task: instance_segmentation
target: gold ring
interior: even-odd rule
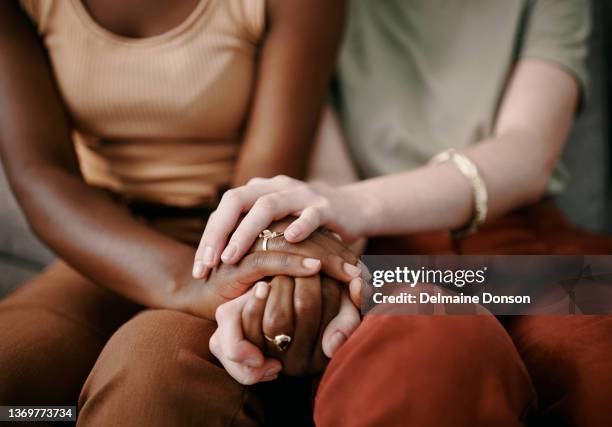
[[[278,237],[284,236],[284,232],[274,232],[268,229],[265,229],[260,233],[258,237],[263,239],[263,243],[262,245],[263,251],[267,251],[268,249],[268,240]]]
[[[284,352],[287,351],[292,340],[291,336],[284,334],[278,334],[273,338],[267,337],[269,336],[264,335],[265,339],[273,343],[280,352]]]

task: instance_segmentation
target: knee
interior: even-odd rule
[[[333,403],[335,396],[358,388],[357,381],[364,381],[368,384],[355,399],[356,406],[343,409],[356,414],[375,423],[394,420],[412,419],[415,425],[447,425],[444,421],[452,420],[470,425],[515,425],[533,397],[534,393],[528,374],[511,340],[499,322],[493,316],[404,316],[369,316],[332,360],[323,378],[317,397],[318,406],[316,414],[321,422],[338,409]],[[438,411],[441,404],[446,405],[448,411]],[[356,381],[354,371],[360,373]],[[408,401],[401,396],[412,396]]]
[[[459,370],[454,367],[460,366],[472,372],[491,367],[491,360],[496,360],[504,356],[512,355],[516,361],[520,360],[511,340],[499,322],[493,316],[403,316],[371,316],[366,319],[355,334],[355,340],[366,340],[377,348],[377,352],[384,353],[384,359],[408,367],[431,365],[436,367],[436,372],[443,377]]]
[[[208,341],[216,326],[211,322],[181,313],[167,310],[148,310],[139,314],[125,324],[112,336],[101,353],[82,390],[79,402],[81,407],[99,392],[111,387],[119,393],[128,396],[131,392],[141,394],[143,390],[157,389],[166,391],[180,381],[176,376],[183,366],[190,362],[189,358],[197,354],[199,368],[210,366],[214,370],[213,358],[208,349]]]
[[[193,424],[228,425],[237,420],[247,425],[253,425],[260,415],[256,401],[252,398],[246,399],[244,387],[237,383],[218,365],[208,349],[208,342],[215,328],[212,322],[182,313],[163,310],[148,310],[135,317],[118,330],[104,348],[82,390],[80,400],[79,422],[83,425],[189,425]]]
[[[102,341],[86,327],[49,311],[36,308],[4,308],[0,310],[0,324],[7,327],[0,336],[0,403],[5,404],[63,404],[76,401],[80,388],[102,347]]]

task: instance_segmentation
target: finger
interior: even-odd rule
[[[294,329],[294,310],[293,305],[294,279],[286,276],[276,276],[271,283],[271,289],[265,309],[263,321],[263,332],[265,336],[272,339],[281,334],[289,336],[293,339]],[[284,352],[278,350],[275,344],[266,339],[266,354],[276,356],[284,356]]]
[[[204,231],[195,254],[193,269],[193,274],[194,278],[200,278],[204,277],[204,269],[207,267],[211,268],[217,265],[219,261],[221,252],[224,248],[228,237],[231,232],[236,226],[242,213],[248,211],[253,205],[258,198],[274,190],[269,186],[259,184],[247,187],[240,187],[226,191],[223,196],[216,209],[209,217]]]
[[[281,237],[277,237],[268,240],[267,246],[267,250],[271,251],[282,252],[298,255],[312,257],[316,259],[320,259],[322,263],[322,271],[331,277],[340,281],[348,283],[355,277],[361,276],[361,269],[354,265],[348,263],[346,259],[357,262],[355,255],[343,257],[335,253],[336,250],[341,251],[340,247],[331,247],[331,241],[332,237],[320,239],[317,241],[310,239],[294,244]],[[254,251],[263,251],[263,242],[261,238],[254,247]],[[311,236],[320,234],[318,231]]]
[[[303,210],[297,219],[288,226],[285,232],[287,240],[291,242],[297,242],[305,239],[321,226],[326,224],[326,218],[325,210],[317,206],[312,206],[313,205],[301,209]]]
[[[347,292],[342,292],[341,296],[340,309],[338,313],[330,322],[325,329],[322,340],[322,348],[327,357],[331,358],[350,336],[359,325],[361,320],[359,311],[352,303]]]
[[[320,232],[316,232],[311,235],[309,240],[312,240],[318,244],[328,248],[334,253],[340,256],[347,262],[353,265],[357,265],[359,258],[348,246],[332,233],[322,228]]]
[[[224,263],[235,263],[246,253],[262,230],[269,226],[273,220],[283,218],[307,207],[312,201],[308,197],[308,193],[301,192],[293,190],[287,190],[266,195],[259,198],[240,223],[232,235],[228,244],[221,257]]]
[[[254,290],[251,294],[242,312],[242,322],[245,339],[257,346],[262,352],[265,348],[265,344],[262,329],[263,316],[270,289],[270,284],[261,280],[254,286]]]
[[[215,266],[224,253],[224,262],[233,263],[237,262],[245,252],[238,256],[233,255],[237,248],[233,244],[225,247],[229,235],[236,227],[240,214],[249,211],[261,197],[273,193],[278,192],[297,185],[304,185],[299,181],[283,175],[278,175],[271,179],[255,178],[251,179],[247,185],[234,190],[230,190],[225,193],[217,209],[214,221],[204,231],[206,241],[210,243],[213,247]],[[260,229],[253,238],[261,231]]]
[[[311,365],[313,369],[317,369],[321,370],[325,367],[329,360],[323,351],[322,345],[323,335],[326,327],[339,312],[341,299],[342,285],[336,281],[322,275],[321,280],[321,285],[322,305],[321,318],[317,340],[317,345],[313,353]]]
[[[350,298],[354,306],[358,309],[360,309],[363,300],[362,295],[365,291],[363,284],[362,278],[355,278],[350,281],[349,286],[349,290]]]
[[[279,361],[272,358],[266,358],[262,366],[258,368],[253,368],[230,360],[225,356],[221,350],[219,335],[218,329],[210,338],[209,346],[212,353],[219,361],[231,377],[232,376],[238,383],[245,385],[250,385],[264,381],[270,381],[276,379],[279,373],[282,369],[282,365]]]
[[[216,319],[218,324],[219,340],[220,350],[229,360],[252,367],[262,367],[264,360],[263,354],[255,345],[244,339],[242,327],[242,322],[241,313],[245,304],[252,292],[252,290],[237,298],[219,306],[216,312]]]
[[[316,276],[305,278],[295,278],[295,284],[293,296],[294,320],[295,326],[293,340],[285,358],[284,371],[285,375],[304,375],[307,371],[310,365],[312,355],[316,346],[319,335],[319,329],[321,318],[322,303],[320,278],[317,274]]]
[[[270,251],[251,253],[240,261],[238,270],[233,267],[226,267],[234,269],[233,273],[237,281],[246,284],[252,283],[265,277],[269,277],[281,275],[296,277],[304,277],[311,276],[319,272],[322,264],[320,260],[287,253],[283,253]]]

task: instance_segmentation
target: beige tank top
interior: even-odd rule
[[[90,184],[106,188],[130,198],[179,206],[198,206],[216,203],[220,189],[229,184],[250,102],[254,91],[257,51],[263,36],[265,21],[265,0],[202,0],[185,21],[177,27],[158,36],[136,39],[113,34],[96,23],[80,0],[21,0],[22,6],[35,23],[47,49],[61,94],[73,121],[75,130],[74,141],[84,177]]]

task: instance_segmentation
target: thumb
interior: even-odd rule
[[[359,312],[352,302],[347,293],[343,292],[342,294],[340,308],[338,314],[330,322],[325,329],[322,340],[322,347],[323,351],[327,357],[331,358],[336,352],[346,341],[358,326],[361,320]]]

